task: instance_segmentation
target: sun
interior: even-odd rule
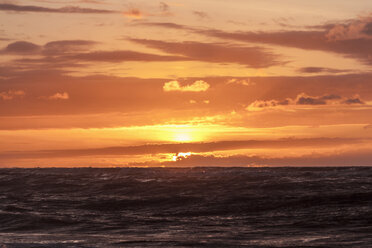
[[[178,142],[187,142],[192,141],[192,135],[191,137],[190,133],[186,132],[176,132],[174,136],[174,140]]]

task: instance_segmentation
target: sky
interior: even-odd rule
[[[0,0],[0,167],[106,167],[129,166],[141,167],[230,166],[372,166],[372,0],[319,0],[309,1],[287,0],[183,0]]]

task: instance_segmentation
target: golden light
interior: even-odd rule
[[[178,153],[172,157],[172,160],[175,161],[184,159],[190,156],[191,156],[191,152],[183,153],[185,152],[181,152],[179,153]]]
[[[192,137],[190,133],[186,132],[176,132],[174,135],[174,140],[178,142],[188,142],[192,141]]]

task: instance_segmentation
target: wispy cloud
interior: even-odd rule
[[[321,67],[302,67],[304,68],[300,68],[298,71],[302,73],[343,73],[350,72],[350,70],[342,70],[329,68]]]
[[[61,69],[69,67],[85,66],[80,62],[106,62],[115,63],[129,61],[142,61],[146,62],[159,61],[167,62],[172,61],[183,61],[194,60],[183,56],[161,55],[126,50],[96,51],[92,48],[98,43],[94,41],[84,40],[61,40],[49,42],[44,45],[39,45],[25,41],[18,41],[8,44],[7,46],[0,50],[0,54],[18,55],[20,57],[12,61],[27,69],[31,69],[40,68],[40,65],[44,65],[47,68],[54,68]]]
[[[70,6],[59,8],[50,8],[38,6],[28,5],[3,4],[0,4],[0,11],[4,11],[23,12],[38,12],[51,13],[55,13],[86,14],[107,14],[118,13],[118,11],[111,10],[97,9],[87,8],[83,8],[75,6]]]
[[[198,17],[198,18],[203,19],[209,18],[209,16],[206,12],[200,11],[193,11],[193,14]]]
[[[334,23],[310,27],[310,30],[278,31],[253,32],[249,31],[230,32],[216,29],[198,28],[172,23],[144,23],[141,25],[156,26],[181,30],[198,33],[209,37],[213,37],[226,40],[232,40],[242,42],[283,46],[297,48],[307,50],[315,50],[340,54],[348,57],[357,59],[367,64],[372,64],[372,34],[372,13],[368,16],[353,20],[346,21],[343,23]]]
[[[160,2],[159,5],[161,11],[164,12],[168,12],[170,10],[170,6],[166,3],[164,2]]]
[[[85,40],[61,40],[59,41],[55,41],[49,42],[44,45],[38,45],[30,42],[24,41],[16,41],[7,45],[6,47],[0,50],[0,54],[27,55],[37,54],[40,55],[51,55],[53,56],[65,53],[80,52],[88,50],[94,46],[97,42]]]
[[[7,54],[22,54],[20,55],[29,54],[34,54],[40,52],[42,48],[41,46],[34,44],[30,42],[24,41],[18,41],[11,43],[1,50],[0,49],[0,53]]]
[[[255,101],[248,106],[246,110],[253,110],[263,108],[269,108],[281,106],[298,105],[302,106],[305,105],[315,105],[319,106],[324,105],[334,105],[332,106],[346,104],[346,105],[359,104],[359,105],[366,104],[360,98],[359,96],[355,96],[350,98],[342,97],[338,95],[334,94],[330,94],[319,96],[310,96],[304,93],[300,93],[295,99],[288,98],[283,100],[274,100],[276,99],[268,100],[259,100]]]
[[[48,97],[47,98],[47,99],[52,100],[68,100],[69,98],[69,94],[66,92],[62,92],[64,93],[56,93]]]
[[[347,57],[355,58],[367,64],[372,64],[372,55],[370,52],[372,49],[372,37],[368,32],[369,23],[365,25],[364,35],[358,36],[348,36],[341,39],[340,31],[334,31],[338,29],[336,25],[324,31],[292,31],[270,32],[227,32],[219,30],[200,30],[199,33],[204,35],[243,42],[277,45],[302,49],[307,50],[316,50],[341,54]]]
[[[345,40],[352,40],[359,39],[363,38],[372,39],[372,13],[368,16],[361,17],[358,19],[352,20],[348,22],[341,24],[336,24],[327,30],[327,32],[328,32],[326,36],[330,41]]]
[[[128,18],[135,19],[140,19],[144,18],[145,15],[146,14],[139,9],[137,8],[131,8],[123,12],[123,15]]]
[[[191,84],[182,86],[178,81],[170,81],[165,83],[163,87],[163,90],[167,92],[175,91],[188,92],[201,92],[206,91],[209,89],[210,85],[206,82],[202,80],[198,80]]]
[[[20,98],[24,97],[26,93],[22,90],[8,90],[10,91],[0,92],[0,99],[5,100],[13,100],[15,98]]]
[[[266,49],[259,47],[236,46],[228,44],[216,43],[188,42],[172,42],[156,40],[138,39],[129,39],[133,42],[141,44],[149,47],[158,49],[165,52],[184,56],[194,60],[217,63],[236,63],[245,65],[254,68],[262,68],[282,64],[283,62],[278,61],[279,56]]]
[[[176,154],[182,152],[203,153],[207,152],[245,149],[274,148],[309,147],[323,147],[350,144],[360,144],[358,143],[368,142],[368,140],[344,138],[315,138],[301,139],[285,138],[287,139],[267,140],[253,140],[231,141],[208,142],[204,143],[191,143],[169,144],[154,144],[135,146],[112,147],[85,149],[51,150],[36,151],[28,152],[20,152],[0,153],[0,159],[19,158],[37,158],[66,157],[87,156],[110,155],[131,155],[158,154],[171,153]]]

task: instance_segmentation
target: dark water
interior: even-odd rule
[[[171,169],[167,168],[145,169],[0,169],[0,247],[170,247],[368,247],[372,247],[372,168],[213,168]]]

